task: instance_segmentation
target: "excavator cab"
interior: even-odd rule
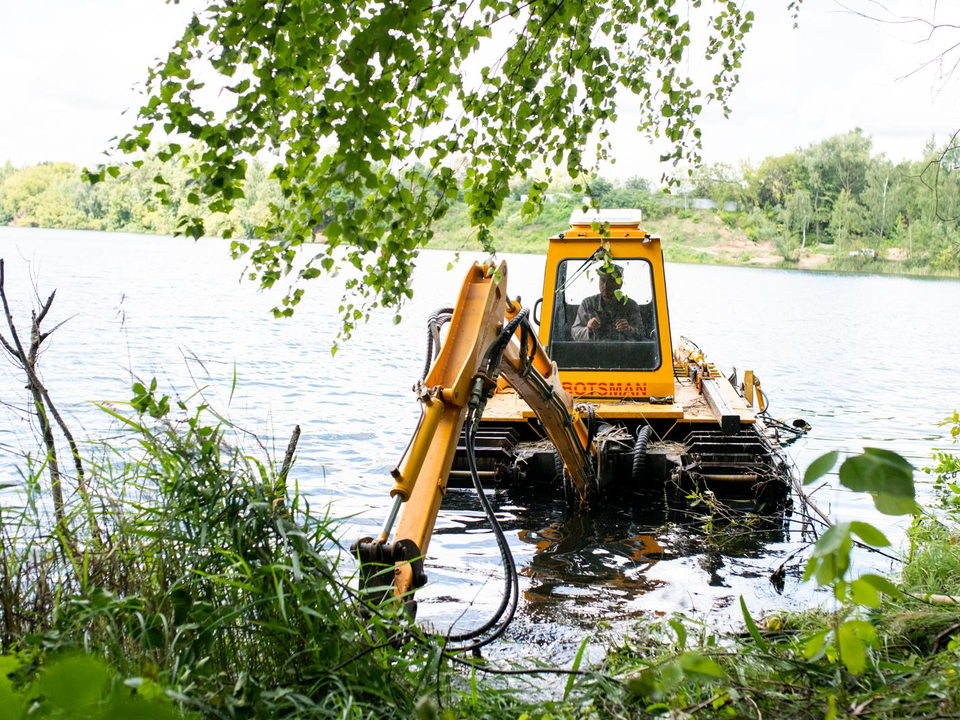
[[[671,358],[671,340],[662,255],[659,239],[641,229],[639,211],[602,211],[591,213],[574,213],[569,231],[550,238],[544,281],[544,291],[539,338],[559,368],[564,389],[581,398],[628,397],[642,398],[673,395],[673,372]],[[614,297],[603,299],[602,284],[616,285]],[[627,322],[622,332],[615,326],[621,320]],[[587,329],[592,318],[596,327]]]

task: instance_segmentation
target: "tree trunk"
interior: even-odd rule
[[[889,173],[884,181],[881,212],[881,218],[878,242],[875,248],[873,259],[875,261],[878,259],[881,246],[883,241],[885,221],[885,212],[888,186],[889,182]]]

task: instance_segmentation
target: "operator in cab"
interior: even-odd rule
[[[620,266],[614,264],[611,268],[599,270],[599,294],[585,298],[579,307],[571,331],[573,339],[577,341],[625,341],[638,340],[643,337],[643,326],[640,307],[636,302],[626,297],[616,298],[617,289],[622,290],[623,270]]]

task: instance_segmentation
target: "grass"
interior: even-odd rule
[[[909,536],[913,549],[911,560],[904,568],[902,578],[904,583],[912,592],[920,594],[960,595],[960,528],[950,526],[944,522],[933,517],[927,517],[918,522],[911,528]]]
[[[109,409],[126,433],[119,443],[101,444],[89,462],[89,494],[85,501],[75,496],[67,517],[74,544],[56,543],[35,467],[21,493],[21,505],[4,508],[0,552],[4,580],[0,587],[0,635],[6,656],[16,658],[23,712],[36,702],[42,710],[52,701],[42,693],[43,667],[58,666],[58,658],[91,651],[108,662],[110,671],[139,689],[149,679],[150,700],[209,717],[274,717],[411,716],[415,700],[434,676],[421,636],[394,617],[390,606],[371,611],[341,575],[332,520],[316,514],[296,492],[287,492],[275,468],[238,446],[235,429],[211,408],[180,403],[175,420],[167,399],[139,394],[140,411]],[[392,648],[388,640],[397,627],[421,641]]]

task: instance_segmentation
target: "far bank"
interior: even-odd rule
[[[648,231],[661,237],[666,262],[830,272],[899,275],[917,277],[960,278],[957,254],[960,244],[934,252],[917,242],[908,228],[900,242],[888,238],[879,244],[863,238],[842,243],[818,243],[812,232],[805,239],[791,236],[775,226],[769,227],[753,213],[670,208],[664,215],[654,206],[643,224]],[[547,245],[546,238],[566,227],[573,204],[569,202],[548,202],[542,214],[529,222],[521,218],[521,202],[512,199],[505,202],[502,218],[497,224],[496,247],[501,253],[545,254]],[[438,225],[428,247],[432,249],[478,252],[482,250],[474,237],[465,206],[454,207]]]

